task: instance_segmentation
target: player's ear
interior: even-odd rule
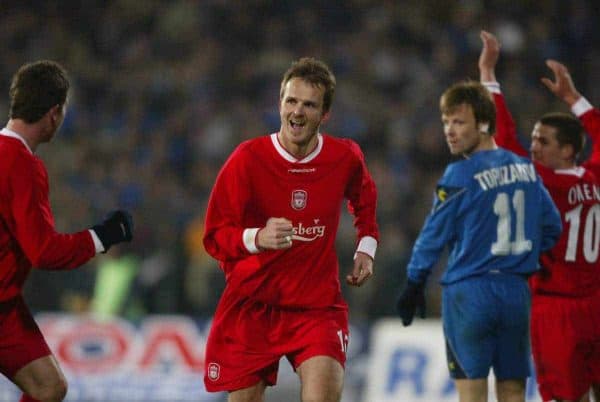
[[[330,111],[324,113],[322,119],[321,118],[321,123],[324,123],[328,121],[330,117],[331,113]]]
[[[560,150],[561,158],[565,160],[575,160],[577,156],[575,153],[574,148],[572,144],[565,144],[560,147]]]
[[[479,131],[484,133],[488,133],[489,127],[489,123],[485,122],[481,123],[479,123],[478,128]]]

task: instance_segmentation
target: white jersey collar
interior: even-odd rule
[[[320,132],[317,135],[317,145],[313,151],[305,157],[303,159],[299,160],[289,153],[281,144],[278,139],[278,133],[272,133],[270,136],[273,144],[278,153],[286,160],[293,163],[306,163],[311,161],[318,156],[322,149],[323,145],[323,137]]]
[[[0,131],[0,135],[3,135],[8,137],[12,137],[20,140],[25,146],[29,151],[29,152],[33,154],[32,150],[31,149],[23,137],[17,133],[11,130],[6,127],[5,127],[1,130]]]

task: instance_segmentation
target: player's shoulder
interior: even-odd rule
[[[10,164],[29,164],[35,161],[36,157],[32,153],[19,139],[2,135],[0,135],[0,152],[2,155],[3,165]]]
[[[251,152],[260,149],[264,148],[273,141],[271,139],[271,134],[268,135],[263,135],[253,138],[245,140],[239,144],[234,152]]]
[[[471,159],[462,159],[454,161],[448,164],[439,182],[446,185],[463,187],[467,185],[470,180],[472,176],[472,173],[475,169],[475,165]]]
[[[500,148],[496,149],[476,152],[468,158],[462,159],[449,164],[447,167],[442,180],[447,183],[455,185],[466,186],[473,181],[474,176],[486,170],[494,169],[502,166],[513,165],[530,165],[531,171],[535,172],[532,162],[528,159],[520,156],[510,151]]]
[[[350,138],[338,137],[324,133],[320,135],[322,135],[323,139],[323,147],[325,150],[332,151],[339,155],[351,155],[361,159],[363,158],[363,153],[358,143]]]
[[[260,157],[272,147],[272,142],[271,135],[264,135],[245,140],[239,144],[237,146],[233,151],[228,159],[229,161],[236,160],[242,160],[249,159],[256,160],[257,157]]]

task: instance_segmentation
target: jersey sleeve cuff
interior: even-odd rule
[[[366,236],[361,238],[359,242],[358,246],[354,255],[354,259],[356,259],[356,253],[360,252],[364,253],[368,255],[373,259],[375,258],[376,249],[378,244],[376,239],[370,236]]]
[[[105,251],[105,249],[102,243],[97,235],[94,230],[90,229],[89,228],[89,232],[92,238],[94,245],[96,254],[101,253]]]
[[[571,106],[571,111],[578,117],[582,116],[584,114],[593,108],[593,107],[587,99],[582,96]]]
[[[258,232],[261,228],[246,228],[243,233],[243,241],[244,245],[248,251],[252,254],[256,254],[260,252],[256,244],[256,237]]]
[[[482,81],[481,83],[490,93],[495,94],[502,94],[499,83],[494,81]]]

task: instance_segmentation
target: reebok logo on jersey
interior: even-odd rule
[[[314,219],[315,225],[311,226],[304,226],[301,221],[297,226],[293,227],[293,234],[292,239],[294,240],[308,242],[315,240],[320,237],[323,237],[325,233],[325,225],[318,225],[320,219]]]
[[[292,168],[287,170],[290,173],[312,173],[316,172],[316,168]]]

